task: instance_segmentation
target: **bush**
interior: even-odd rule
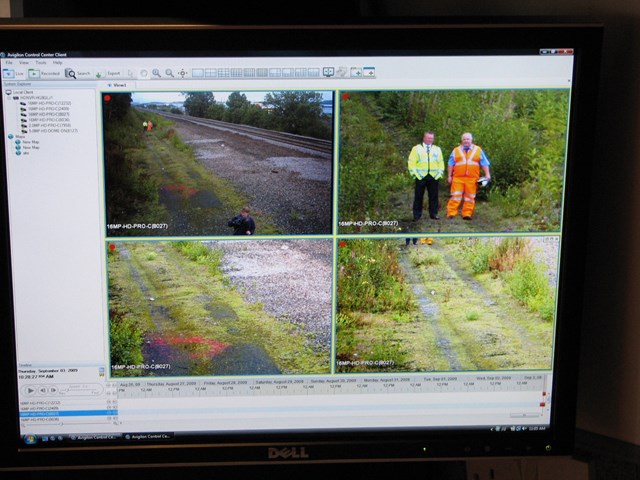
[[[477,321],[480,317],[480,313],[474,310],[473,311],[467,312],[465,316],[465,320],[468,321]]]
[[[480,239],[473,239],[468,242],[459,243],[458,246],[461,250],[462,257],[468,264],[471,271],[475,274],[485,273],[489,271],[489,259],[493,252],[493,248],[492,245]]]
[[[554,297],[553,292],[549,285],[547,277],[541,267],[530,260],[520,260],[516,264],[512,271],[506,277],[508,288],[512,295],[531,310],[540,313],[545,320],[550,321],[553,319],[554,306]]]
[[[507,272],[513,270],[516,264],[521,260],[530,258],[529,240],[519,237],[504,238],[495,246],[488,260],[489,268],[492,271]]]
[[[390,195],[393,192],[411,189],[412,180],[407,172],[407,159],[394,144],[393,139],[389,133],[385,132],[370,110],[366,96],[351,93],[349,99],[343,100],[341,104],[340,175],[340,216],[345,219],[362,220],[383,217],[388,207]]]
[[[112,364],[127,365],[138,365],[143,363],[142,347],[143,341],[142,333],[135,320],[130,318],[124,314],[113,310],[110,310],[110,334],[111,356]],[[130,374],[130,370],[126,371]]]
[[[394,243],[382,241],[366,240],[350,240],[341,242],[338,255],[339,273],[338,281],[339,299],[339,309],[346,311],[354,311],[374,313],[395,311],[400,312],[412,311],[415,307],[411,290],[404,280],[404,276],[397,262],[397,252]]]
[[[488,197],[490,202],[497,206],[502,213],[503,218],[513,218],[522,215],[522,199],[519,186],[510,186],[506,188],[495,187],[490,190]]]

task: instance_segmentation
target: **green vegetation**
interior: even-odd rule
[[[418,91],[358,92],[346,94],[341,101],[340,216],[347,220],[385,220],[404,219],[410,212],[413,182],[406,170],[406,159],[411,148],[420,141],[425,130],[433,130],[436,135],[436,144],[441,147],[446,160],[452,149],[460,143],[460,134],[468,131],[473,133],[475,142],[483,148],[491,161],[492,181],[487,188],[479,191],[478,199],[480,208],[490,218],[484,230],[551,230],[559,228],[569,95],[567,90],[487,90],[483,91]],[[441,181],[441,204],[445,203],[448,196],[445,182]]]
[[[159,180],[153,177],[145,166],[136,162],[136,152],[145,149],[142,128],[143,119],[129,106],[131,102],[131,94],[109,94],[110,100],[103,102],[105,173],[107,213],[107,223],[123,222],[125,218],[128,223],[143,223],[152,218],[160,222],[165,218],[164,212],[159,202]]]
[[[143,339],[142,332],[135,321],[125,314],[114,310],[110,310],[110,326],[111,358],[112,364],[131,365],[140,365],[143,361],[142,348]],[[136,369],[134,374],[139,374],[140,370]]]
[[[371,112],[368,102],[355,94],[350,94],[349,100],[343,99],[341,103],[339,201],[341,219],[348,220],[384,219],[393,218],[386,214],[392,201],[393,192],[411,189],[411,180],[406,172],[406,159],[393,142],[391,133],[385,132],[383,126]]]
[[[131,278],[131,274],[126,263],[115,249],[115,245],[107,250],[108,254],[109,311],[110,325],[110,348],[112,365],[139,365],[143,363],[142,347],[144,342],[143,333],[151,324],[151,319],[143,293],[136,287]],[[127,372],[128,375],[137,375],[141,374],[141,369],[132,369]],[[114,375],[124,375],[123,371],[113,371]],[[119,281],[123,278],[127,278],[127,282]]]
[[[325,121],[321,106],[322,96],[319,92],[289,91],[268,93],[265,97],[264,102],[270,109],[269,115],[270,119],[270,128],[281,131],[328,140],[332,138],[332,126]]]
[[[420,329],[416,314],[416,306],[413,294],[398,263],[397,249],[394,242],[370,240],[349,240],[340,242],[338,256],[338,308],[336,338],[337,370],[343,372],[385,371],[403,371],[415,369],[412,364],[415,351],[423,352],[432,341],[424,336],[430,332]],[[428,362],[432,355],[427,354],[419,361]]]
[[[542,266],[534,263],[528,240],[520,238],[486,239],[450,239],[435,242],[428,248],[410,250],[409,257],[412,265],[418,272],[425,291],[433,292],[432,300],[437,306],[437,317],[436,324],[442,338],[448,339],[450,347],[450,357],[457,358],[460,370],[487,370],[549,368],[551,360],[552,324],[544,311],[526,303],[514,291],[513,282],[529,285],[530,279],[524,277],[519,269],[521,265],[526,265],[544,280],[546,288],[536,291],[536,298],[551,308],[551,319],[553,315],[554,295]],[[436,256],[442,259],[440,263],[422,261],[424,256]],[[522,294],[528,291],[526,287],[520,289]]]
[[[552,342],[552,323],[555,301],[554,290],[549,284],[546,268],[535,262],[531,241],[524,238],[443,238],[399,250],[398,243],[386,240],[350,240],[341,242],[338,257],[338,308],[336,338],[337,372],[495,370],[548,368],[551,362]]]
[[[287,92],[270,92],[265,95],[262,106],[250,102],[244,93],[238,92],[232,92],[224,104],[217,102],[213,92],[184,92],[186,99],[184,103],[185,111],[188,115],[239,124],[249,125],[267,129],[324,139],[332,139],[332,128],[330,116],[323,115],[321,103],[323,98],[319,92],[303,91],[289,91]]]
[[[555,308],[555,296],[543,266],[535,263],[529,242],[526,238],[518,237],[502,238],[499,242],[493,242],[478,238],[467,241],[459,241],[456,248],[452,250],[470,266],[470,270],[475,274],[491,273],[492,278],[498,278],[505,283],[509,293],[523,305],[533,312],[539,314],[544,320],[552,322]]]
[[[118,98],[130,98],[128,94],[112,94],[109,102],[104,101],[105,133],[105,163],[107,224],[165,224],[166,228],[159,230],[137,229],[117,229],[108,231],[110,235],[126,236],[149,235],[189,235],[232,234],[227,224],[228,220],[237,214],[243,206],[248,204],[248,199],[237,191],[229,182],[218,177],[208,170],[199,162],[191,148],[177,134],[171,121],[159,115],[139,112],[121,100],[116,104],[126,104],[114,110],[108,106]],[[270,217],[259,210],[251,212],[262,234],[279,233]],[[143,132],[142,123],[148,119],[154,124],[151,131]]]
[[[329,369],[329,353],[314,346],[301,327],[283,320],[278,320],[266,313],[260,304],[248,304],[239,292],[229,286],[220,270],[221,252],[198,242],[115,242],[108,255],[112,365],[171,364],[172,374],[197,375],[211,375],[221,371],[228,375],[248,373],[231,370],[223,365],[222,355],[231,349],[246,346],[264,353],[281,373],[327,373]],[[115,369],[113,374],[123,376],[159,374],[152,370]],[[179,367],[184,369],[179,373],[175,373]]]
[[[415,308],[410,290],[404,281],[403,275],[397,261],[397,253],[393,242],[388,242],[373,240],[341,241],[338,254],[338,263],[340,267],[340,274],[338,278],[339,302],[339,309],[347,311],[358,311],[374,313],[383,312],[407,312]]]
[[[222,257],[222,252],[219,250],[210,249],[204,244],[196,242],[175,242],[170,244],[191,261],[201,265],[207,265],[209,273],[213,278],[221,277],[221,273],[219,267]]]
[[[553,292],[549,285],[546,275],[540,265],[534,263],[530,260],[522,259],[515,264],[513,270],[505,277],[511,294],[531,310],[540,314],[544,320],[551,322],[554,316],[554,299]]]

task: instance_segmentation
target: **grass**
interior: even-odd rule
[[[346,240],[340,242],[338,256],[338,287],[339,295],[336,333],[337,371],[344,372],[404,371],[436,370],[442,367],[444,361],[433,347],[435,342],[432,332],[425,328],[419,315],[413,293],[398,262],[397,243],[390,241],[368,240]]]
[[[142,123],[135,111],[131,110],[119,121],[106,122],[105,127],[105,172],[107,215],[107,224],[122,223],[146,223],[150,218],[160,223],[166,221],[166,212],[159,201],[159,181],[153,177],[146,163],[138,161],[139,152],[145,149],[144,139],[138,126]]]
[[[213,345],[256,344],[272,359],[282,373],[329,373],[329,353],[314,350],[301,328],[291,323],[279,321],[265,312],[261,305],[247,303],[239,292],[228,286],[219,270],[220,253],[216,251],[204,252],[209,249],[198,242],[115,242],[116,251],[109,254],[110,300],[112,307],[116,304],[119,311],[127,312],[145,338],[161,336],[188,353],[191,359],[189,375],[210,375],[216,356],[210,352]],[[125,297],[115,293],[124,290],[132,293]],[[149,312],[155,309],[165,314],[152,316]],[[137,271],[138,280],[132,279],[131,270]],[[111,350],[115,351],[117,346],[112,344]],[[125,255],[129,257],[128,262],[123,259]]]
[[[164,230],[130,229],[109,232],[116,235],[212,235],[229,235],[233,232],[227,225],[228,220],[237,214],[249,201],[232,184],[209,171],[198,161],[192,148],[183,141],[176,132],[171,121],[159,115],[145,113],[143,118],[152,119],[154,130],[144,133],[137,131],[138,141],[128,143],[126,148],[120,148],[116,145],[106,154],[107,178],[114,177],[108,184],[107,200],[110,223],[145,223],[167,224]],[[259,227],[259,234],[274,234],[279,232],[271,218],[262,212],[254,211],[253,215]],[[135,179],[132,183],[144,189],[144,194],[132,196],[129,187],[123,189],[121,185],[128,185],[128,177]],[[142,124],[142,114],[133,110],[129,113],[132,118],[127,124]],[[118,161],[126,163],[127,167],[122,174],[116,175]],[[120,124],[108,127],[116,133],[124,128]]]
[[[404,280],[404,276],[398,264],[396,243],[374,240],[344,240],[339,243],[338,262],[340,274],[338,278],[339,304],[338,308],[342,311],[385,312],[408,312],[416,309],[410,289]]]
[[[546,321],[552,321],[555,309],[555,299],[554,292],[549,284],[546,273],[542,265],[536,264],[533,258],[532,249],[528,239],[520,237],[507,237],[495,242],[477,238],[472,240],[455,243],[455,247],[451,252],[457,252],[459,257],[463,259],[474,274],[491,273],[493,277],[499,277],[506,286],[508,292],[524,306],[532,312],[539,314]]]
[[[342,313],[337,316],[337,371],[341,372],[394,371],[401,370],[406,366],[405,350],[398,340],[394,338],[393,322],[389,322],[384,315],[349,313]]]
[[[143,361],[142,346],[144,341],[143,332],[152,325],[150,312],[147,307],[147,300],[132,278],[130,269],[119,253],[114,249],[108,249],[109,314],[110,318],[110,348],[112,365],[140,365]],[[138,375],[142,371],[138,369],[127,371],[128,375]],[[114,375],[123,375],[125,371],[114,371]]]
[[[426,214],[420,221],[412,222],[412,211],[414,183],[407,170],[407,157],[412,146],[418,142],[420,138],[413,138],[414,130],[396,125],[388,119],[383,118],[384,113],[376,103],[371,92],[351,92],[341,103],[339,221],[390,221],[390,225],[339,225],[340,233],[453,232],[472,232],[557,231],[560,225],[560,210],[561,186],[562,171],[553,170],[548,172],[543,168],[550,160],[542,161],[537,154],[540,165],[540,176],[544,172],[543,181],[529,180],[504,188],[491,184],[486,189],[479,188],[473,222],[463,222],[459,216],[451,221],[431,222]],[[449,187],[445,178],[440,180],[440,216],[444,218],[449,197]],[[446,160],[455,144],[450,144],[448,148],[441,144]]]
[[[411,250],[412,263],[416,265],[426,290],[435,292],[434,299],[438,304],[440,315],[437,323],[443,333],[451,342],[451,348],[458,359],[462,370],[488,370],[546,368],[550,367],[551,341],[551,324],[538,312],[534,312],[524,306],[512,293],[503,276],[496,276],[490,271],[478,271],[473,264],[473,253],[483,254],[486,259],[492,258],[492,253],[487,247],[488,240],[467,240],[455,239],[428,248],[432,251],[424,253],[422,248]],[[420,260],[427,256],[440,255],[443,260],[442,264],[425,264]],[[512,246],[516,242],[506,242]]]
[[[539,311],[531,309],[516,296],[509,275],[522,281],[520,290],[529,291],[530,282],[518,269],[530,259],[530,248],[526,241],[516,238],[508,238],[501,241],[482,239],[436,239],[433,244],[407,249],[405,267],[397,254],[398,242],[374,240],[342,240],[338,256],[339,271],[338,282],[339,299],[336,335],[337,372],[348,372],[486,370],[549,368],[551,360],[551,325]],[[419,282],[421,294],[430,296],[425,307],[417,308],[415,295],[405,275],[405,269],[410,269],[412,282]]]
[[[530,260],[521,260],[515,264],[513,269],[506,276],[506,282],[512,295],[532,311],[540,314],[546,321],[552,322],[554,313],[554,296],[545,274],[541,267]]]
[[[421,318],[416,315],[395,316],[391,318],[387,315],[376,313],[366,313],[351,312],[337,315],[337,371],[343,373],[387,372],[386,371],[400,372],[433,371],[446,370],[448,365],[447,361],[435,346],[435,338],[432,331],[426,328]]]

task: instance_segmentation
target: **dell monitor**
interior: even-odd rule
[[[399,22],[395,24],[230,26],[185,23],[5,22],[0,25],[1,112],[0,187],[1,196],[3,300],[0,345],[2,364],[2,470],[57,468],[431,460],[475,457],[568,454],[572,449],[591,151],[601,28],[589,23]]]

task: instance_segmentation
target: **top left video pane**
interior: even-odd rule
[[[103,93],[104,163],[107,235],[111,237],[136,236],[220,236],[245,234],[266,235],[291,235],[332,234],[333,92],[315,91],[268,91],[200,92],[157,92]],[[254,228],[250,230],[234,227],[243,216],[253,219]]]

